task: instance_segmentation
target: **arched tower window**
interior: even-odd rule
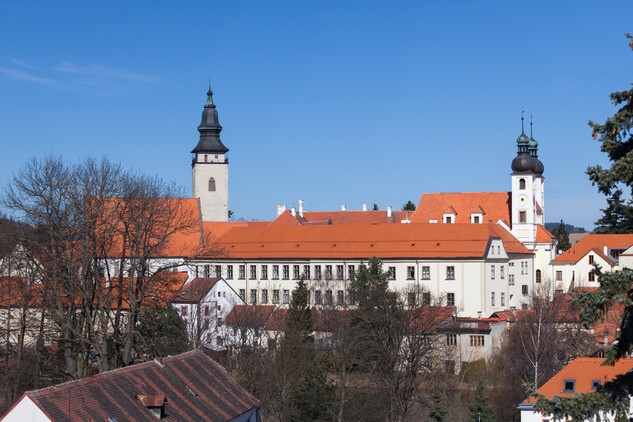
[[[536,273],[536,283],[541,283],[541,270],[538,270],[537,268]]]
[[[208,190],[211,191],[215,191],[216,189],[215,181],[213,177],[212,176],[209,180],[209,185]]]
[[[521,178],[520,180],[519,178],[519,189],[523,190],[526,189],[526,184],[525,179]]]
[[[204,162],[207,162],[208,161],[208,157],[205,153],[204,158]]]

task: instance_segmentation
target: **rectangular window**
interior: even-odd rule
[[[320,305],[322,302],[322,292],[319,290],[315,290],[315,295],[314,293],[315,301],[315,305]]]
[[[204,316],[210,316],[210,307],[207,305],[205,305],[204,308]]]
[[[447,334],[447,345],[452,346],[457,345],[457,335],[455,334]]]
[[[310,305],[311,303],[311,291],[309,290],[307,290],[307,304]]]
[[[593,391],[597,390],[597,388],[601,385],[601,381],[599,380],[592,380],[592,385],[591,390]]]
[[[595,281],[595,274],[593,272],[589,272],[588,275],[588,281]]]
[[[242,301],[245,301],[245,289],[239,289],[239,295]]]
[[[589,255],[589,264],[593,264],[594,262],[594,257],[593,255]]]
[[[210,266],[208,265],[204,265],[204,277],[207,278],[210,276]]]
[[[411,280],[415,278],[415,267],[413,266],[408,266],[407,269],[407,279]]]
[[[453,293],[447,293],[447,306],[455,306],[455,294]]]
[[[470,346],[479,347],[485,346],[484,345],[484,336],[482,335],[470,335]]]
[[[389,279],[394,280],[396,279],[396,267],[392,266],[390,266],[389,268],[388,266]]]
[[[344,266],[342,265],[337,265],[337,279],[339,280],[343,280],[344,278]]]
[[[455,273],[454,266],[447,266],[446,269],[446,279],[449,280],[454,280],[455,278]]]
[[[480,222],[480,216],[474,216],[473,219],[473,223],[475,224],[479,224]]]
[[[526,223],[527,221],[526,212],[524,211],[520,211],[519,214],[519,222],[522,223]]]
[[[303,274],[305,279],[308,280],[310,279],[310,265],[304,265],[304,274]]]
[[[316,280],[320,280],[321,278],[321,266],[319,265],[315,265],[315,269],[314,273],[315,273],[314,277]]]
[[[574,393],[575,391],[575,386],[576,380],[572,380],[566,379],[565,381],[564,379],[563,393]]]
[[[524,295],[528,295],[528,285],[522,285],[522,294]]]
[[[514,280],[514,276],[513,274],[509,274],[508,277],[508,281],[510,286],[513,286],[515,284]]]
[[[272,303],[274,304],[278,304],[279,302],[279,290],[277,289],[273,289],[272,294]]]
[[[328,305],[332,305],[333,301],[333,299],[332,290],[326,290],[325,295],[325,304]]]
[[[556,281],[562,281],[562,271],[556,271]]]
[[[272,270],[272,279],[279,279],[279,265],[273,265]]]
[[[429,280],[430,278],[430,266],[423,266],[422,269],[422,279],[425,280]]]
[[[181,316],[187,316],[188,314],[188,307],[186,306],[181,306]]]
[[[203,321],[202,328],[204,330],[208,330],[209,328],[209,321],[208,319],[204,319]]]
[[[344,305],[344,291],[342,290],[338,290],[337,293],[337,305],[341,306]]]
[[[239,264],[239,277],[240,279],[244,279],[245,277],[245,265],[241,264],[240,266]]]
[[[505,307],[505,293],[501,292],[503,293],[500,293],[500,303],[501,307]]]
[[[215,276],[219,278],[222,277],[222,272],[221,267],[222,269],[221,265],[216,265],[215,268]]]
[[[233,265],[227,265],[227,279],[233,279]]]
[[[298,279],[300,278],[300,266],[298,265],[293,265],[293,279],[297,280]]]
[[[332,265],[326,265],[325,270],[325,276],[327,280],[331,280],[332,278]]]
[[[289,265],[283,265],[283,279],[289,279]]]
[[[491,279],[495,279],[495,266],[493,265],[491,265]]]
[[[288,304],[290,300],[290,295],[289,290],[285,289],[283,291],[283,302],[284,304]]]
[[[250,292],[250,302],[251,304],[255,304],[256,303],[257,295],[257,290],[255,289],[251,289]]]
[[[256,279],[256,265],[250,265],[250,279]]]
[[[348,276],[350,280],[354,278],[355,272],[355,266],[353,265],[348,265]]]
[[[505,268],[502,264],[500,267],[500,278],[503,279],[505,278]]]
[[[266,289],[262,289],[261,294],[261,303],[264,304],[268,303],[268,290]]]
[[[409,307],[415,307],[415,293],[408,293],[407,296],[407,303]]]
[[[431,302],[431,294],[428,292],[423,292],[422,295],[422,304],[425,306],[430,306]]]
[[[495,292],[491,292],[491,307],[495,307]]]
[[[261,265],[261,278],[264,279],[268,279],[268,265]]]

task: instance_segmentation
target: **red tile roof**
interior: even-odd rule
[[[543,225],[538,225],[537,227],[536,242],[539,243],[552,243],[552,240],[557,238],[554,235],[546,229]]]
[[[82,422],[87,421],[106,421],[111,417],[119,421],[155,421],[156,418],[136,396],[164,396],[166,400],[165,409],[165,421],[228,421],[259,406],[260,402],[237,383],[223,367],[198,350],[171,357],[167,357],[162,360],[162,366],[154,362],[148,362],[102,373],[95,376],[69,382],[46,388],[24,393],[33,401],[54,421]]]
[[[209,278],[197,277],[189,283],[183,285],[173,298],[172,303],[197,303],[204,298],[213,287],[222,278]]]
[[[612,380],[618,375],[628,373],[633,367],[633,359],[622,359],[616,362],[614,366],[602,366],[604,358],[576,358],[541,387],[537,391],[551,400],[555,396],[566,397],[570,397],[576,394],[588,393],[592,391],[592,383],[595,379],[602,383]],[[563,392],[565,380],[575,380],[575,388],[574,392]],[[524,403],[534,403],[534,398],[524,401]]]
[[[384,224],[399,223],[409,215],[413,215],[413,212],[401,211],[392,211],[392,218],[387,218],[387,211],[316,211],[305,211],[302,218],[297,212],[295,217],[287,210],[268,225],[273,226],[313,225],[325,225],[330,224],[334,225],[349,224]]]
[[[252,328],[259,328],[263,327],[267,324],[275,310],[276,306],[272,305],[235,305],[225,320],[225,325],[237,327]]]
[[[592,250],[608,262],[614,262],[612,258],[605,255],[603,250],[605,246],[609,249],[626,249],[633,245],[633,234],[589,234],[569,249],[560,255],[552,261],[554,264],[569,263],[575,264],[585,256]]]
[[[406,258],[410,257],[427,258],[483,258],[490,238],[501,238],[508,253],[533,254],[500,225],[476,224],[379,224],[376,225],[345,225],[262,227],[237,227],[230,230],[218,239],[218,244],[225,252],[225,257],[245,259],[262,258],[348,258],[367,259],[372,256],[383,258]]]
[[[483,221],[487,223],[491,219],[493,224],[502,219],[506,224],[511,225],[511,192],[459,192],[457,193],[435,193],[423,194],[420,199],[416,212],[411,218],[411,222],[424,223],[428,223],[432,219],[436,219],[440,224],[443,220],[443,215],[448,207],[452,207],[456,213],[456,223],[470,223],[471,214],[476,207],[481,207],[484,213]]]

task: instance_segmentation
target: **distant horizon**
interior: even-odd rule
[[[188,192],[191,181],[190,152],[198,140],[197,129],[210,78],[222,130],[221,139],[229,149],[229,208],[238,220],[271,220],[279,203],[290,206],[303,198],[307,210],[361,209],[363,203],[398,209],[410,199],[416,206],[422,193],[510,191],[510,161],[516,156],[516,138],[521,132],[521,109],[525,110],[525,131],[529,134],[530,115],[534,115],[534,133],[545,168],[545,221],[564,221],[591,231],[607,202],[584,174],[589,165],[610,165],[587,124],[590,119],[601,123],[618,109],[610,103],[609,93],[630,88],[633,56],[623,33],[632,31],[633,4],[622,0],[596,6],[593,2],[514,4],[498,2],[492,4],[403,2],[395,4],[373,1],[353,4],[330,1],[320,3],[270,2],[158,4],[151,7],[123,2],[72,2],[63,0],[54,4],[37,1],[0,3],[0,77],[0,122],[5,153],[0,159],[0,183],[4,186],[28,158],[57,153],[72,163],[86,156],[105,157],[124,166],[177,183]]]

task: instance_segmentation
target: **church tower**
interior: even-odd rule
[[[199,198],[203,221],[228,221],[228,158],[225,154],[230,150],[220,141],[220,133],[222,129],[218,119],[218,113],[212,99],[213,93],[209,87],[206,103],[203,110],[201,124],[197,127],[201,137],[195,148],[191,151],[193,155],[192,162],[192,197]]]
[[[544,168],[537,155],[538,144],[533,137],[528,137],[524,132],[522,116],[522,133],[517,139],[518,152],[512,163],[512,234],[530,249],[534,249],[536,241],[537,226],[544,223],[544,179],[542,175]]]

